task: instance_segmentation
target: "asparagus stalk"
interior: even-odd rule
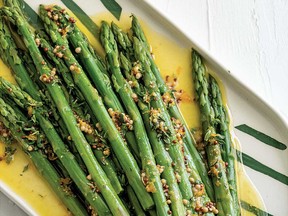
[[[158,136],[157,132],[152,128],[150,121],[150,104],[145,103],[142,97],[138,97],[138,101],[137,103],[140,111],[142,115],[144,124],[153,150],[156,161],[161,167],[165,167],[161,175],[162,179],[161,180],[164,188],[164,192],[167,198],[167,203],[170,204],[171,209],[174,215],[185,215],[185,209],[182,200],[182,196],[178,186],[177,180],[172,166],[172,160],[170,156],[166,150],[163,142]],[[130,80],[130,73],[132,69],[132,66],[129,60],[120,52],[120,58],[121,68],[126,77],[126,79]],[[132,86],[134,91],[136,95],[141,95],[142,89],[139,84],[135,81]]]
[[[35,100],[40,101],[42,100],[47,101],[44,95],[47,96],[43,89],[41,93],[40,88],[44,86],[40,81],[38,76],[36,80],[33,80],[30,78],[36,75],[34,74],[36,70],[34,66],[30,56],[26,53],[26,49],[25,45],[23,45],[20,37],[14,35],[17,33],[9,33],[13,31],[5,22],[4,18],[1,18],[0,23],[0,42],[0,55],[3,60],[7,66],[11,68],[15,79],[20,88],[30,94]],[[58,114],[55,111],[54,107],[50,105],[54,117],[57,122],[60,118]],[[18,42],[15,45],[16,38]],[[59,124],[62,123],[60,119]],[[14,41],[12,37],[15,37]]]
[[[44,89],[45,85],[40,81],[38,75],[37,77],[36,69],[30,56],[27,52],[24,42],[11,26],[9,22],[5,22],[3,18],[1,18],[1,26],[0,35],[2,35],[3,40],[3,44],[2,48],[0,47],[3,51],[0,55],[3,54],[3,58],[6,64],[11,68],[15,78],[17,82],[21,89],[29,93],[35,100],[40,101],[42,100],[48,104],[52,103],[51,98]],[[22,6],[19,1],[15,0],[5,0],[3,4],[12,7],[25,19],[25,18],[21,11]],[[59,123],[62,130],[63,128],[63,122],[55,110],[55,106],[50,105],[55,121]],[[14,61],[6,57],[10,55]],[[6,53],[4,51],[4,45]]]
[[[47,91],[45,85],[39,78],[39,76],[33,62],[28,52],[17,49],[18,53],[15,52],[15,56],[20,56],[18,57],[22,60],[21,65],[22,63],[21,68],[25,68],[26,70],[21,71],[20,67],[14,67],[14,73],[20,73],[22,77],[24,74],[22,73],[26,73],[25,76],[27,76],[29,80],[31,76],[31,83],[35,84],[36,87],[39,88],[38,93],[33,86],[35,85],[27,85],[27,89],[22,89],[24,88],[20,85],[21,89],[27,92],[32,96],[34,91],[34,95],[41,93],[40,94],[40,99],[36,97],[32,98],[40,101],[41,98],[45,105],[50,105],[45,107],[46,110],[47,108],[48,113],[52,113],[53,114],[49,116],[49,118],[53,123],[54,127],[55,127],[59,128],[59,132],[61,135],[62,139],[64,139],[69,142],[72,153],[74,154],[78,162],[85,173],[87,173],[87,169],[74,145],[71,144],[67,138],[69,135],[69,133],[66,128],[65,124],[59,115],[55,104],[51,97]],[[13,68],[13,63],[12,66]]]
[[[13,75],[17,83],[24,91],[28,92],[31,96],[37,100],[40,100],[40,94],[37,88],[30,78],[23,64],[23,62],[17,53],[17,48],[8,27],[5,22],[4,18],[0,18],[0,56],[1,58],[4,62],[6,64],[12,69]]]
[[[134,52],[133,45],[132,41],[130,39],[126,33],[122,31],[122,29],[117,26],[118,25],[113,22],[111,24],[111,28],[113,32],[115,39],[117,42],[118,48],[121,53],[132,62],[135,62]]]
[[[205,186],[201,179],[201,178],[198,173],[194,163],[191,161],[193,161],[191,155],[188,154],[185,156],[186,162],[191,169],[190,170],[190,180],[193,186],[193,195],[194,193],[193,202],[193,208],[199,213],[204,214],[207,216],[214,215],[213,210],[215,211],[213,207],[215,205],[211,201],[205,189]],[[184,146],[184,151],[188,151],[187,146]]]
[[[137,140],[139,151],[141,152],[140,156],[142,161],[142,168],[144,171],[141,176],[145,179],[146,191],[151,192],[156,206],[156,210],[158,215],[168,215],[169,207],[167,203],[164,194],[159,172],[156,166],[154,157],[144,125],[142,120],[141,115],[133,98],[133,93],[131,88],[128,83],[124,78],[121,73],[118,57],[119,56],[116,43],[112,32],[109,27],[108,23],[103,21],[101,26],[100,33],[100,37],[103,48],[104,47],[106,54],[106,59],[107,59],[111,74],[111,78],[114,84],[116,90],[120,96],[125,107],[129,115],[133,121],[134,132]]]
[[[100,190],[113,215],[128,215],[127,211],[114,190],[109,180],[94,156],[92,151],[83,134],[77,125],[77,123],[73,113],[65,97],[61,88],[55,79],[55,75],[51,68],[48,67],[41,54],[37,46],[40,41],[34,39],[34,35],[29,29],[28,24],[18,12],[12,8],[3,7],[0,12],[11,22],[17,27],[32,58],[37,69],[41,75],[40,79],[45,83],[49,92],[55,103],[62,118],[65,123],[68,130],[88,170],[97,186]],[[79,81],[85,85],[85,90],[90,88],[93,92],[91,95],[96,93],[91,85],[87,85],[76,78],[77,82]],[[52,38],[58,40],[53,31],[51,31]],[[95,100],[90,100],[97,102],[97,96]],[[45,22],[50,22],[48,18]],[[75,70],[73,74],[77,74]],[[42,8],[45,10],[43,5]]]
[[[13,28],[9,28],[1,17],[1,30],[0,34],[4,40],[1,48],[4,52],[1,52],[3,60],[6,59],[5,63],[11,67],[12,71],[17,82],[21,89],[29,93],[35,100],[39,101],[43,101],[48,104],[50,109],[53,114],[53,118],[54,125],[59,125],[62,138],[68,137],[68,133],[64,123],[60,116],[58,115],[56,106],[54,102],[45,88],[45,84],[43,84],[40,80],[33,62],[22,40],[17,33],[10,34],[10,31],[13,32]],[[20,8],[19,2],[16,0],[8,0],[3,3],[9,6],[14,7],[22,14]],[[83,163],[81,158],[74,146],[72,146],[73,153],[74,153],[83,170],[86,171],[86,167]],[[17,44],[13,43],[17,40]],[[10,54],[11,57],[7,58]],[[3,48],[5,47],[5,53]]]
[[[93,151],[96,158],[109,179],[117,194],[122,193],[123,189],[119,180],[111,159],[107,156],[110,151],[109,150],[106,145],[100,148],[95,146],[103,145],[104,138],[101,137],[100,134],[96,134],[96,128],[93,127],[90,119],[85,118],[85,113],[83,113],[83,110],[86,110],[87,114],[93,117],[90,111],[90,107],[85,102],[80,99],[84,97],[75,86],[72,76],[69,70],[65,64],[62,59],[57,58],[53,52],[53,49],[49,43],[43,38],[39,37],[40,41],[40,46],[44,51],[49,58],[56,66],[57,72],[58,70],[62,76],[63,74],[63,82],[68,86],[70,95],[70,105],[73,111],[78,118],[77,122],[81,121],[83,124],[87,124],[92,131],[91,133],[85,133],[85,136],[90,145],[96,147]],[[105,155],[103,150],[109,152]],[[97,140],[97,142],[94,141]]]
[[[22,138],[27,136],[23,131],[23,127],[24,123],[9,105],[5,103],[1,97],[0,99],[0,120],[10,131],[15,140],[17,140],[19,144],[28,155],[39,172],[45,179],[50,185],[53,190],[63,202],[71,212],[73,215],[86,216],[87,214],[85,210],[76,197],[71,194],[70,195],[66,193],[60,183],[60,177],[46,158],[40,151],[32,150],[31,152],[31,146],[35,146],[35,143],[31,144],[31,139],[28,144],[28,139]],[[23,124],[18,124],[21,122]]]
[[[143,45],[148,53],[146,53],[148,60],[148,61],[150,64],[151,70],[153,73],[155,77],[157,84],[158,87],[161,93],[163,94],[166,92],[172,93],[167,86],[165,82],[162,78],[160,72],[151,55],[150,52],[151,47],[150,46],[146,37],[136,16],[132,15],[132,30],[133,36],[143,43]]]
[[[199,103],[201,114],[201,118],[202,128],[204,136],[204,141],[206,145],[206,150],[210,172],[212,176],[212,180],[215,192],[216,204],[218,209],[213,213],[218,213],[219,209],[219,215],[237,215],[233,200],[229,189],[230,189],[227,178],[226,173],[226,167],[221,155],[221,150],[219,144],[222,140],[222,136],[216,133],[215,126],[214,112],[211,108],[211,104],[209,100],[208,84],[206,76],[206,71],[201,56],[194,50],[192,50],[192,70],[195,86],[195,90],[197,95],[197,99]]]
[[[212,109],[214,109],[215,117],[218,121],[216,132],[223,136],[223,143],[221,146],[223,150],[222,155],[223,161],[228,162],[227,171],[227,176],[228,182],[230,186],[230,190],[234,203],[235,210],[237,215],[240,215],[239,208],[239,201],[237,191],[236,173],[235,166],[235,157],[236,153],[234,148],[232,147],[232,143],[231,136],[229,130],[229,118],[227,110],[222,101],[222,95],[218,84],[215,78],[211,75],[209,75],[209,89],[211,101]]]
[[[178,180],[175,175],[174,170],[172,166],[173,162],[170,156],[165,148],[165,144],[159,139],[158,135],[151,126],[150,121],[150,114],[149,116],[150,108],[144,103],[139,101],[139,106],[142,113],[143,119],[145,123],[146,129],[150,139],[153,146],[154,155],[157,162],[161,167],[165,167],[161,175],[162,179],[161,179],[164,189],[165,196],[167,197],[167,203],[169,204],[174,216],[175,215],[185,215],[186,213],[183,201],[183,197],[179,189]],[[167,212],[170,214],[172,212]]]
[[[204,185],[198,172],[197,168],[190,155],[186,153],[185,158],[185,162],[187,163],[191,178],[193,186],[194,195],[195,195],[193,199],[194,203],[200,203],[200,205],[204,205],[204,211],[208,210],[206,206],[210,206],[211,204],[209,197],[207,197],[206,191],[203,187]],[[119,49],[123,51],[127,55],[128,55],[131,62],[135,61],[135,57],[133,55],[133,49],[132,44],[129,39],[127,34],[126,34],[114,23],[112,23],[112,29],[118,44]],[[135,77],[131,72],[131,68],[128,67],[129,63],[125,56],[121,53],[120,57],[122,65],[127,69],[123,71],[127,79],[128,79],[130,84],[133,86],[133,90],[139,92],[143,92],[143,86],[140,85]],[[177,122],[178,128],[182,128],[181,122],[181,120],[179,124],[179,119],[172,118]],[[184,148],[185,152],[189,152],[186,146],[184,142]],[[199,206],[194,205],[194,209],[199,209]],[[212,213],[205,213],[208,214],[214,214]],[[210,190],[214,190],[211,187]],[[184,130],[182,129],[182,134]]]
[[[126,187],[128,198],[132,205],[132,207],[134,211],[137,216],[144,216],[146,215],[142,208],[140,203],[139,202],[137,197],[134,192],[132,188],[129,185]]]
[[[210,179],[208,178],[207,171],[206,167],[201,157],[196,148],[196,143],[194,138],[192,134],[181,113],[176,101],[173,93],[168,87],[162,77],[160,71],[155,62],[150,52],[150,46],[146,37],[137,18],[133,14],[132,19],[132,28],[133,36],[137,37],[144,45],[146,49],[146,53],[150,66],[151,70],[155,76],[157,85],[162,96],[165,96],[173,100],[167,105],[170,116],[180,120],[184,126],[185,130],[184,142],[187,147],[189,151],[200,175],[203,182],[204,182],[207,193],[211,200],[214,200],[214,193],[212,185]],[[124,36],[126,47],[130,47],[125,36]]]
[[[3,0],[4,6],[12,7],[20,13],[22,17],[23,16],[25,18],[24,14],[22,14],[21,9],[25,6],[18,0]]]
[[[108,75],[106,66],[104,62],[101,57],[97,54],[94,49],[89,42],[86,36],[78,29],[76,25],[72,25],[69,27],[73,27],[67,32],[70,36],[70,34],[76,33],[80,43],[83,43],[84,47],[87,48],[87,53],[89,50],[89,55],[93,55],[91,56],[95,59],[93,60],[89,57],[92,61],[97,64],[98,69],[105,74]],[[61,8],[60,6],[56,5],[54,5],[54,14],[63,15],[66,17],[58,17],[61,19],[57,20],[60,28],[64,28],[68,27],[68,25],[76,23],[73,17],[69,17],[71,16],[65,11],[65,8]],[[75,50],[80,44],[76,41],[71,41],[73,47],[75,44]],[[74,28],[76,28],[76,30],[74,33]]]
[[[180,134],[176,137],[176,133],[174,129],[169,115],[166,109],[165,105],[161,99],[160,100],[161,96],[156,84],[154,75],[148,71],[150,71],[150,64],[145,53],[144,48],[141,43],[138,39],[134,37],[133,44],[135,52],[135,56],[139,63],[140,69],[134,68],[136,71],[136,79],[139,77],[139,72],[141,77],[143,75],[143,82],[145,86],[147,93],[147,97],[149,98],[151,106],[150,113],[150,121],[154,128],[158,133],[160,137],[163,141],[167,147],[169,153],[175,165],[174,169],[176,173],[178,180],[180,188],[185,204],[187,200],[187,206],[191,207],[189,202],[193,196],[191,184],[189,180],[189,176],[187,172],[184,160],[184,156],[182,150],[183,146],[183,142],[182,138]]]
[[[54,151],[69,174],[71,178],[75,183],[89,203],[99,215],[111,215],[110,211],[102,199],[91,187],[94,183],[89,182],[84,173],[75,159],[74,155],[68,150],[60,137],[49,120],[47,120],[45,116],[49,116],[46,110],[42,109],[42,104],[40,104],[19,88],[13,85],[6,81],[2,78],[0,78],[0,91],[4,94],[9,95],[11,99],[15,101],[20,107],[27,110],[29,115],[34,115],[37,121],[51,144]]]
[[[0,55],[2,59],[12,70],[15,79],[20,88],[30,94],[36,101],[41,101],[41,99],[45,99],[38,85],[40,80],[39,80],[38,76],[36,81],[32,81],[29,75],[34,76],[31,74],[31,70],[33,74],[36,71],[34,67],[33,62],[31,62],[30,56],[27,55],[24,45],[19,45],[22,47],[17,47],[12,37],[17,37],[18,45],[24,42],[18,42],[22,40],[19,36],[15,36],[16,32],[13,35],[9,32],[12,31],[5,22],[4,18],[1,18],[0,21]],[[55,120],[58,122],[59,118],[54,109],[52,107],[52,111],[54,115]],[[20,50],[24,48],[24,51]],[[61,121],[58,123],[61,124]]]
[[[198,172],[198,169],[197,164],[194,163],[193,157],[190,156],[192,155],[187,154],[184,156],[191,159],[185,161],[188,162],[188,166],[192,169],[189,170],[191,171],[190,176],[194,181],[193,186],[197,182],[198,188],[200,184],[201,185],[205,187],[203,191],[202,189],[200,190],[204,193],[199,198],[200,193],[193,193],[197,196],[193,198],[198,200],[194,202],[199,204],[199,199],[201,200],[200,203],[204,203],[209,204],[210,200],[207,196],[208,193],[208,196],[214,193],[212,186],[208,177],[208,176],[205,176],[205,179],[200,176]],[[130,61],[135,61],[135,57],[133,55],[133,49],[132,44],[127,34],[122,31],[115,23],[112,23],[112,29],[116,39],[117,40],[119,49],[123,51],[124,54],[129,56]],[[136,78],[132,75],[130,71],[126,70],[125,75],[130,82],[133,87],[134,90],[139,89],[136,91],[140,92],[143,91],[139,85]],[[186,144],[187,142],[185,135],[184,138],[185,142],[184,143],[185,152],[189,152],[189,151]],[[184,129],[186,133],[187,129],[187,128],[184,124]],[[173,115],[172,115],[176,120],[179,119]],[[194,190],[199,190],[194,187],[193,191]],[[183,124],[183,123],[180,118],[180,122]],[[207,186],[204,184],[208,182]],[[207,190],[211,192],[209,194]],[[171,111],[170,107],[168,110]],[[203,178],[205,182],[202,181]],[[176,108],[178,109],[177,105]],[[207,175],[207,171],[206,174]]]
[[[111,108],[115,111],[125,113],[124,109],[116,94],[114,93],[107,71],[104,67],[100,67],[101,63],[99,59],[83,33],[79,29],[71,20],[75,20],[71,17],[58,6],[53,6],[53,12],[59,17],[57,21],[63,25],[59,26],[64,30],[69,28],[69,32],[67,34],[67,38],[71,44],[80,60],[84,68],[87,72],[99,93],[102,97],[103,101],[107,108]],[[137,161],[139,157],[139,152],[136,139],[133,133],[129,130],[127,131],[122,131],[126,138],[127,142],[132,149],[135,155],[136,154]]]
[[[98,120],[100,124],[104,131],[106,131],[107,137],[115,154],[121,165],[127,177],[129,183],[137,195],[138,197],[142,197],[140,201],[144,209],[150,209],[154,204],[152,198],[146,190],[141,180],[140,171],[135,159],[129,150],[126,144],[121,135],[114,124],[107,111],[96,89],[92,85],[83,70],[81,66],[77,61],[69,49],[68,42],[65,36],[61,34],[58,30],[58,26],[50,19],[54,19],[53,17],[49,18],[48,12],[52,13],[53,9],[52,7],[40,5],[40,18],[45,22],[44,26],[49,35],[51,36],[51,40],[61,49],[57,50],[65,55],[63,58],[66,64],[69,68],[71,70],[75,85],[79,88],[85,98],[91,109],[93,113]]]
[[[14,77],[21,89],[25,91],[31,95],[34,99],[39,101],[42,99],[45,101],[54,102],[46,98],[51,97],[42,89],[38,90],[45,85],[40,81],[36,73],[36,70],[34,66],[30,56],[26,52],[25,46],[23,47],[21,40],[18,35],[15,36],[16,32],[12,35],[9,30],[13,30],[8,27],[3,18],[1,18],[0,23],[0,36],[1,40],[0,47],[0,55],[2,59],[12,70]],[[62,122],[54,107],[50,105],[55,120],[61,127],[62,133],[66,133],[63,131],[64,127]],[[17,47],[12,37],[17,37],[18,45],[22,45],[21,47]],[[41,90],[45,93],[46,99],[42,94]],[[13,3],[17,4],[17,1],[13,1]],[[30,76],[34,78],[34,80],[31,79]],[[7,3],[11,3],[9,0]]]
[[[45,55],[47,55],[50,60],[56,67],[57,71],[59,71],[63,81],[68,88],[69,93],[70,97],[70,105],[73,111],[77,117],[83,124],[87,122],[87,125],[93,130],[93,134],[84,133],[87,140],[92,147],[94,154],[102,168],[106,174],[115,190],[117,194],[122,193],[123,189],[117,175],[115,166],[112,160],[106,155],[110,155],[110,151],[103,137],[97,131],[97,129],[92,126],[92,121],[95,126],[96,121],[92,113],[90,108],[87,104],[83,96],[80,91],[76,88],[70,71],[65,64],[61,58],[57,58],[50,44],[46,40],[43,36],[43,32],[40,32],[37,36],[40,40],[40,46],[44,51]],[[84,118],[88,115],[91,118]],[[85,113],[81,112],[86,109]]]

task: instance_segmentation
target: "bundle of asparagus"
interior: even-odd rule
[[[193,215],[240,215],[237,192],[234,162],[234,155],[229,132],[229,120],[226,109],[223,105],[220,91],[216,80],[210,75],[207,81],[204,64],[196,51],[192,52],[193,71],[196,91],[201,111],[201,118],[207,161],[198,153],[195,140],[178,107],[175,93],[164,81],[150,51],[150,46],[136,17],[132,15],[132,36],[124,32],[114,23],[102,22],[100,30],[100,40],[106,55],[105,63],[98,55],[75,23],[75,19],[59,6],[48,6],[40,5],[39,15],[43,23],[44,29],[31,29],[16,0],[5,0],[5,6],[0,9],[0,54],[2,59],[11,69],[19,86],[15,86],[0,77],[0,131],[16,139],[72,214],[77,215]],[[72,183],[62,186],[60,181],[61,176],[67,178]],[[8,143],[10,139],[0,139]]]

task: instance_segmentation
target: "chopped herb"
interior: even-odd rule
[[[5,149],[5,160],[7,164],[10,164],[14,157],[15,151],[16,153],[16,148],[13,147],[9,145],[10,146],[6,146]]]
[[[22,171],[22,173],[26,172],[28,170],[29,166],[29,164],[25,165]]]
[[[23,173],[27,171],[29,167],[29,164],[28,164],[26,165],[25,165],[23,169],[21,174],[19,175],[22,176],[23,176]]]

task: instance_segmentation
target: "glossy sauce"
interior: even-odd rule
[[[12,161],[8,166],[4,161],[0,162],[0,181],[2,181],[21,197],[40,215],[49,215],[62,216],[69,215],[65,207],[38,173],[27,156],[19,148]],[[193,89],[193,82],[191,72],[191,48],[187,47],[183,48],[154,31],[144,24],[143,25],[144,29],[149,41],[153,48],[153,52],[156,62],[159,67],[164,78],[168,75],[171,77],[178,77],[178,83],[177,88],[183,90],[183,100],[180,105],[181,110],[190,128],[196,128],[200,126],[199,110],[197,104],[194,100]],[[240,192],[240,199],[245,201],[259,208],[264,209],[262,200],[243,170],[243,166],[238,163],[238,180]],[[112,15],[105,13],[93,17],[96,23],[100,24],[101,20],[113,21],[125,30],[129,30],[131,21],[128,15],[122,14],[120,23],[112,17]],[[77,24],[86,35],[96,50],[103,56],[104,52],[100,45],[87,29],[78,21]],[[13,80],[10,71],[0,59],[0,75],[12,82]],[[0,155],[4,154],[4,144],[0,143]],[[238,140],[234,137],[234,145],[239,149]],[[29,163],[29,167],[26,172],[22,173],[23,169]],[[243,211],[243,215],[253,215],[253,214]],[[222,92],[225,94],[223,86],[221,86]]]

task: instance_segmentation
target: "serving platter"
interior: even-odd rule
[[[203,56],[209,69],[215,73],[224,84],[226,91],[226,95],[233,121],[234,131],[241,144],[241,151],[251,157],[246,157],[246,162],[244,161],[246,171],[249,177],[259,192],[266,206],[266,211],[273,215],[288,215],[288,185],[287,187],[288,155],[287,148],[279,149],[271,146],[240,130],[239,125],[246,125],[271,137],[286,145],[288,142],[288,126],[280,114],[276,111],[268,104],[252,92],[249,87],[244,84],[233,76],[233,71],[230,71],[220,64],[204,49],[191,38],[188,37],[182,32],[166,17],[146,2],[139,0],[130,1],[128,0],[119,0],[117,1],[122,8],[122,16],[127,16],[132,13],[136,15],[154,31],[164,36],[175,43],[179,46],[187,49],[194,48]],[[88,1],[75,1],[86,13],[92,16],[108,11],[99,0],[90,0]],[[25,203],[25,201],[15,193],[0,180],[0,189],[10,198],[14,201],[30,215],[38,215],[31,206]],[[26,2],[36,10],[40,3],[47,4],[51,4],[55,3],[64,6],[61,1],[34,1],[30,0]],[[251,166],[250,158],[255,160],[268,167],[257,171],[257,166]],[[184,114],[186,118],[193,118]],[[186,74],[191,71],[185,71]],[[266,169],[267,173],[263,174]]]

